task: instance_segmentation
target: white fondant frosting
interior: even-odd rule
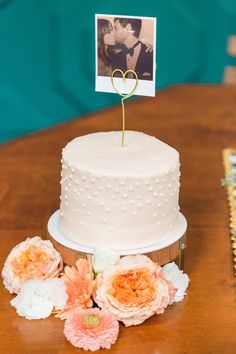
[[[114,132],[100,132],[79,137],[69,142],[62,152],[62,167],[60,215],[60,227],[67,238],[86,246],[96,248],[102,246],[122,250],[149,246],[155,243],[166,240],[175,227],[178,227],[179,217],[179,208],[178,204],[179,192],[179,156],[178,152],[160,140],[140,132],[130,131],[125,131],[125,146],[121,147],[121,131]]]

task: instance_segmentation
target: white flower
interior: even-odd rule
[[[185,293],[186,295],[186,290],[189,284],[190,279],[189,278],[187,274],[183,273],[183,271],[179,269],[177,265],[173,262],[167,264],[163,267],[162,268],[165,278],[170,281],[177,290],[173,302],[178,302],[183,300]]]
[[[22,285],[20,293],[10,302],[12,306],[16,308],[17,314],[30,320],[33,319],[41,319],[46,318],[51,315],[54,308],[60,310],[64,308],[66,304],[68,297],[63,279],[54,278],[50,279],[51,278],[43,280],[37,279],[26,280]]]
[[[103,248],[105,249],[100,249],[96,250],[92,257],[92,263],[93,269],[95,273],[103,272],[106,269],[113,265],[120,259],[120,255],[108,249]]]

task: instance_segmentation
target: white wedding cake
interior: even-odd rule
[[[156,138],[140,132],[130,131],[125,131],[125,146],[121,147],[121,131],[101,132],[78,137],[67,144],[62,153],[62,169],[60,215],[59,226],[65,237],[79,244],[96,249],[104,246],[116,250],[126,250],[146,247],[168,239],[178,226],[180,217],[178,201],[179,197],[179,155],[176,150]]]

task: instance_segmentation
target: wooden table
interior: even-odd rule
[[[140,326],[125,328],[121,324],[119,340],[112,348],[111,353],[165,354],[214,353],[231,354],[236,353],[236,334],[235,293],[231,244],[229,235],[227,202],[225,192],[220,185],[220,180],[223,176],[222,157],[222,148],[236,146],[236,87],[192,85],[180,85],[159,92],[156,98],[143,98],[127,104],[127,129],[142,131],[163,140],[180,152],[182,172],[180,202],[181,209],[188,221],[188,238],[185,262],[185,270],[191,278],[191,283],[185,300],[170,307],[161,315],[153,317]],[[67,142],[77,136],[98,131],[119,130],[121,126],[121,106],[113,108],[42,131],[4,144],[0,149],[0,165],[1,239],[0,256],[1,268],[11,248],[28,236],[41,235],[45,237],[48,218],[59,207],[61,150]],[[79,353],[66,340],[63,334],[63,322],[51,316],[47,320],[31,321],[19,317],[9,303],[13,296],[1,284],[1,322],[0,353]]]

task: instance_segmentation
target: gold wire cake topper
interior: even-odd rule
[[[121,97],[122,113],[122,147],[124,147],[124,143],[125,125],[125,115],[124,100],[132,96],[134,93],[138,84],[138,80],[139,81],[137,73],[133,70],[129,69],[124,72],[120,69],[116,69],[112,71],[111,79],[112,85],[114,89],[122,98]],[[117,88],[115,85],[114,80],[114,74],[116,73],[119,72],[122,76],[123,81],[126,80],[126,76],[128,73],[132,73],[135,77],[135,82],[134,86],[130,92],[126,94],[121,93]]]

